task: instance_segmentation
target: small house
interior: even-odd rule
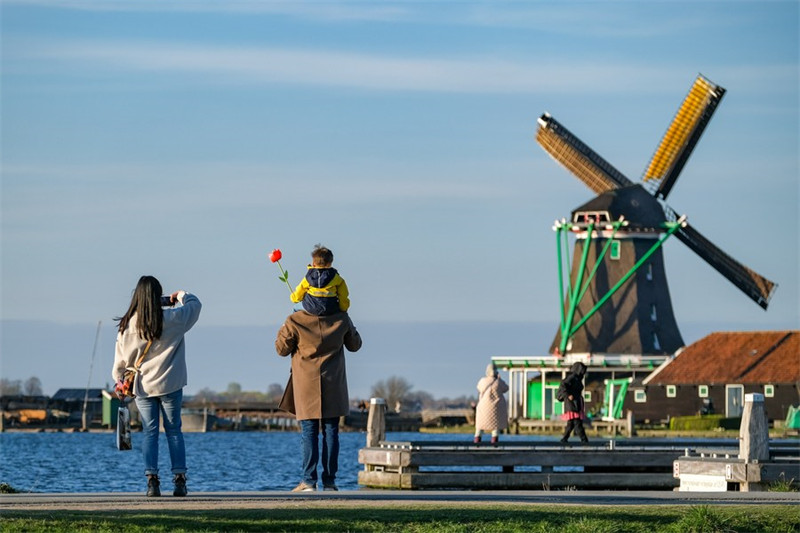
[[[103,389],[97,388],[82,389],[72,388],[60,388],[51,398],[51,407],[55,409],[69,413],[69,425],[81,424],[84,405],[86,403],[87,422],[90,424],[101,424],[103,417]]]
[[[800,331],[756,331],[752,332],[715,332],[678,352],[676,356],[666,361],[643,381],[632,386],[626,404],[635,414],[637,420],[654,419],[701,414],[720,414],[730,418],[741,417],[745,394],[760,393],[764,395],[766,412],[770,420],[785,419],[790,406],[800,404]]]

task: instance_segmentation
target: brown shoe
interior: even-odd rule
[[[291,492],[312,492],[316,491],[316,485],[314,484],[308,484],[304,482],[302,482],[296,486]]]

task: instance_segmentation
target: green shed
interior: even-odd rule
[[[117,421],[117,413],[121,402],[115,395],[108,391],[104,390],[102,392],[102,424],[110,428],[115,428]]]

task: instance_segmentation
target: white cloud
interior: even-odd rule
[[[551,34],[608,38],[651,38],[655,36],[707,32],[710,26],[747,25],[748,15],[718,8],[723,2],[689,5],[677,9],[667,4],[656,3],[620,2],[613,4],[606,2],[585,3],[539,2],[535,3],[511,2],[476,3],[470,2],[408,2],[388,1],[362,2],[327,0],[169,0],[3,0],[6,5],[36,6],[66,10],[104,12],[166,13],[251,15],[283,17],[334,24],[352,22],[383,22],[395,24],[438,25],[445,27],[506,28],[527,29]],[[658,19],[658,24],[642,24],[642,13],[650,13]],[[689,9],[694,16],[686,15]]]
[[[8,222],[56,214],[64,216],[95,215],[137,211],[144,205],[160,210],[160,206],[152,203],[152,191],[157,190],[160,198],[180,198],[183,209],[242,209],[250,207],[278,207],[286,205],[287,196],[296,193],[296,183],[303,183],[308,190],[326,190],[324,196],[309,195],[303,199],[304,205],[367,205],[382,203],[440,201],[444,202],[497,199],[513,199],[515,192],[512,186],[483,181],[471,181],[460,175],[452,179],[422,175],[417,171],[414,177],[405,176],[396,169],[388,169],[376,180],[375,169],[360,172],[339,169],[334,171],[321,165],[293,163],[290,167],[235,163],[201,164],[182,164],[136,165],[110,165],[4,166],[4,217]],[[331,180],[341,172],[348,172],[348,180],[336,180],[336,186],[331,188]],[[92,200],[87,205],[86,198],[90,191]]]
[[[404,4],[380,2],[370,3],[360,2],[312,1],[247,0],[47,0],[3,0],[5,5],[34,6],[66,10],[102,12],[171,13],[220,13],[244,15],[285,15],[319,20],[338,21],[396,21],[409,17],[409,8]]]
[[[436,58],[388,55],[308,49],[208,46],[150,42],[79,42],[75,41],[25,47],[24,55],[34,59],[85,64],[95,69],[99,65],[110,71],[159,72],[167,76],[177,74],[207,76],[206,83],[252,84],[291,84],[340,87],[387,91],[416,91],[458,93],[506,93],[585,92],[588,85],[596,92],[652,91],[686,77],[685,69],[644,66],[632,63],[602,63],[590,61],[563,66],[553,59],[515,60],[493,55]]]
[[[343,50],[257,46],[204,45],[189,43],[149,41],[112,41],[90,40],[36,41],[29,38],[8,38],[6,60],[18,59],[17,69],[52,68],[46,63],[54,61],[79,73],[85,68],[91,77],[109,73],[156,73],[172,82],[177,77],[184,77],[193,84],[239,86],[293,85],[347,88],[374,91],[482,94],[502,94],[585,93],[590,87],[593,94],[644,93],[648,94],[674,92],[677,84],[686,85],[696,72],[696,64],[650,65],[635,61],[618,61],[588,57],[581,59],[562,59],[556,54],[515,57],[506,53],[491,53],[430,56],[359,52]],[[735,84],[739,90],[756,89],[763,91],[763,80],[768,80],[771,92],[796,87],[797,64],[739,65],[703,73]],[[153,76],[145,80],[153,84]]]

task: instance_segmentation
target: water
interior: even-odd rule
[[[0,433],[0,481],[24,492],[140,492],[146,487],[140,447],[143,434],[135,431],[132,436],[134,450],[120,451],[115,448],[115,436],[111,433]],[[208,433],[185,433],[189,486],[191,492],[291,490],[300,480],[301,467],[300,434],[295,432],[212,432]],[[360,488],[357,482],[358,471],[364,468],[358,462],[358,450],[366,445],[365,433],[340,433],[339,471],[336,482],[340,490],[356,490]],[[471,434],[452,434],[388,433],[387,441],[427,440],[471,442]],[[172,490],[168,451],[163,432],[160,436],[159,466],[165,489]]]

